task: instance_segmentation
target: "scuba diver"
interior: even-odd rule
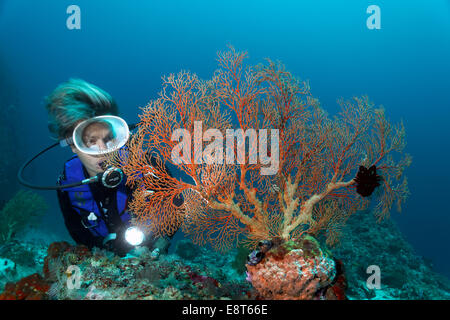
[[[119,168],[107,168],[105,164],[105,154],[124,147],[130,135],[130,127],[118,114],[118,106],[109,94],[96,86],[79,79],[71,79],[56,88],[46,99],[46,107],[49,117],[49,131],[59,142],[42,151],[22,166],[18,176],[21,183],[29,187],[41,189],[56,189],[60,207],[67,230],[77,244],[82,244],[90,248],[95,247],[107,249],[123,256],[137,246],[147,246],[153,254],[167,253],[172,236],[165,238],[157,238],[147,235],[131,224],[131,216],[127,209],[127,204],[131,199],[133,190],[126,185],[123,173]],[[38,156],[56,145],[69,146],[75,155],[66,162],[62,173],[58,180],[57,186],[37,186],[23,180],[23,170]],[[183,202],[182,197],[174,199],[175,206],[180,206]],[[154,159],[150,159],[152,164]]]

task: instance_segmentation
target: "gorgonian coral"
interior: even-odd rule
[[[128,177],[127,183],[135,188],[134,199],[130,206],[135,216],[135,222],[158,234],[168,234],[181,227],[198,244],[210,243],[217,250],[225,250],[241,241],[253,247],[259,240],[278,238],[286,240],[297,238],[304,233],[316,235],[323,232],[332,243],[340,236],[342,226],[349,216],[373,203],[375,214],[381,218],[387,216],[394,201],[399,205],[408,195],[407,181],[403,176],[404,169],[410,164],[411,157],[403,154],[405,143],[405,130],[402,123],[394,126],[387,120],[383,109],[376,107],[366,96],[339,101],[341,112],[330,118],[311,94],[308,82],[300,81],[287,71],[282,64],[270,61],[255,67],[243,65],[247,54],[231,49],[218,55],[218,69],[210,80],[201,80],[195,74],[185,71],[162,78],[164,85],[159,97],[142,109],[139,128],[128,143],[128,151],[113,155],[108,161],[122,168]],[[378,189],[371,197],[363,197],[358,193],[358,171],[360,166],[367,168],[376,167]],[[236,148],[234,144],[220,144],[219,135],[229,138],[232,128],[238,143]],[[172,163],[182,174],[169,175],[164,163]],[[184,204],[180,207],[173,205],[174,198],[183,195]],[[277,140],[271,139],[262,129],[278,133]],[[173,135],[180,130],[191,132],[190,136]],[[270,166],[273,170],[268,174],[261,173]],[[224,161],[224,154],[235,162]],[[150,164],[149,155],[158,160]],[[245,153],[240,153],[239,146],[244,147]],[[360,174],[359,183],[364,183]]]

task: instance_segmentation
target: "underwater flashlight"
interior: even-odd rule
[[[130,245],[134,246],[138,246],[143,243],[145,237],[143,232],[136,227],[129,227],[125,232],[125,239]]]

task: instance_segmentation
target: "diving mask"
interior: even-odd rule
[[[78,150],[86,154],[93,155],[99,155],[112,152],[123,147],[128,140],[130,135],[128,124],[121,117],[107,115],[92,118],[79,123],[74,129],[72,137],[64,140],[59,143],[63,146],[73,144]]]

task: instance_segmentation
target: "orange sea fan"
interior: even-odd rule
[[[295,238],[305,232],[313,234],[325,233],[335,243],[348,216],[368,206],[370,200],[375,200],[377,213],[380,217],[387,216],[393,203],[401,204],[408,195],[406,180],[402,180],[404,171],[411,161],[407,154],[399,162],[393,154],[403,154],[405,137],[403,125],[392,126],[385,117],[383,109],[375,107],[367,97],[356,97],[350,100],[340,100],[341,113],[330,118],[310,92],[309,83],[297,79],[280,64],[272,62],[254,67],[244,65],[246,54],[231,49],[218,55],[218,68],[211,80],[205,81],[186,71],[163,78],[163,89],[159,97],[142,109],[138,131],[129,141],[126,152],[110,157],[110,162],[123,169],[128,178],[127,183],[135,189],[134,198],[130,205],[136,221],[158,235],[171,234],[181,227],[197,243],[203,245],[208,243],[218,250],[226,250],[242,241],[251,246],[264,239],[281,238],[285,240]],[[230,152],[228,147],[216,148],[212,154],[201,153],[216,140],[195,142],[194,136],[202,136],[212,127],[225,138],[230,129],[241,129],[244,134],[253,128],[258,134],[263,130],[277,130],[279,143],[268,139],[254,140],[244,136],[245,154],[241,163],[207,163],[207,157],[216,156],[219,151]],[[360,166],[368,167],[376,165],[383,179],[380,188],[369,198],[362,198],[357,192],[355,177]],[[260,170],[266,166],[261,160],[251,163],[250,159],[260,152],[261,141],[267,142],[267,159],[275,160],[271,147],[278,144],[278,161],[273,161],[278,167],[274,175],[262,175]],[[182,141],[191,145],[193,154],[173,154],[180,141],[172,136],[177,128],[191,134]],[[165,164],[172,164],[179,172],[171,175]],[[173,201],[182,196],[185,202],[177,207]],[[236,161],[238,152],[236,147],[230,150]]]

